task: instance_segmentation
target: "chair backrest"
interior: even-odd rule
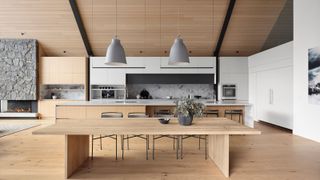
[[[148,115],[143,112],[129,112],[128,114],[128,118],[145,118],[150,117]]]
[[[160,110],[154,113],[155,115],[155,117],[164,118],[174,117],[174,114],[169,110]]]
[[[206,110],[205,113],[208,114],[215,114],[219,113],[219,110]]]
[[[238,110],[234,109],[235,110],[225,110],[225,113],[228,114],[242,114],[242,110]]]
[[[123,118],[123,113],[121,112],[102,112],[101,114],[101,118],[107,119],[105,118]]]

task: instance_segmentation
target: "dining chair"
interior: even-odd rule
[[[179,136],[165,135],[153,135],[152,138],[152,155],[153,161],[155,158],[155,141],[162,138],[168,138],[173,140],[173,150],[176,150],[176,156],[177,160],[179,157],[178,153],[179,147],[179,140],[178,142]],[[174,113],[167,109],[162,109],[164,110],[160,110],[154,113],[155,115],[155,117],[162,118],[172,118],[174,117]]]
[[[142,139],[146,141],[146,160],[148,160],[149,141],[149,135],[146,135],[141,134],[137,135],[126,135],[126,138],[123,134],[121,137],[121,141],[122,157],[123,160],[124,156],[124,142],[126,139],[127,143],[127,150],[129,150],[129,140],[133,138],[138,138]],[[143,112],[129,112],[128,115],[129,120],[131,118],[147,118],[150,116]]]
[[[116,156],[116,160],[118,159],[117,156],[117,142],[118,138],[116,134],[107,135],[103,135],[99,134],[101,135],[97,137],[94,135],[92,135],[91,140],[91,159],[93,159],[93,151],[94,141],[96,140],[100,140],[100,150],[102,150],[102,139],[105,138],[109,138],[115,140],[115,146],[116,152],[115,150]],[[123,114],[120,112],[102,112],[101,115],[101,119],[105,120],[109,119],[118,118],[123,118]]]

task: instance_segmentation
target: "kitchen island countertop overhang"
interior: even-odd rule
[[[71,102],[60,104],[58,105],[71,106],[97,106],[102,105],[102,106],[107,105],[118,106],[116,105],[123,106],[133,106],[137,105],[150,106],[175,106],[174,100],[172,99],[125,99],[127,100],[122,99],[112,100],[114,99],[110,100],[101,100],[83,101],[79,101]],[[217,101],[210,99],[207,99],[203,100],[195,100],[201,102],[206,106],[251,106],[251,104],[246,101]]]

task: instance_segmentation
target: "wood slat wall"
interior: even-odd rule
[[[210,56],[216,44],[228,5],[228,0],[128,0],[118,0],[118,34],[128,56],[167,56],[174,39],[180,32],[192,56]],[[68,0],[57,0],[53,1],[41,0],[1,0],[0,13],[0,38],[33,38],[38,39],[47,56],[85,56],[86,52],[74,19]],[[286,0],[238,0],[221,50],[221,55],[226,56],[238,55],[243,56],[250,55],[260,50],[273,26]],[[100,56],[105,55],[106,49],[116,31],[116,0],[77,0],[78,6],[95,55]]]

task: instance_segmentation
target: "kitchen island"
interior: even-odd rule
[[[148,114],[151,117],[155,117],[155,111],[167,110],[173,112],[175,107],[174,100],[166,99],[151,99],[147,100],[137,99],[118,100],[89,101],[73,102],[60,104],[56,105],[56,119],[68,119],[72,118],[81,119],[101,119],[101,113],[106,112],[121,112],[126,119],[128,117],[128,113],[133,112],[139,112]],[[206,110],[214,110],[218,111],[218,117],[225,117],[229,118],[249,127],[254,127],[252,115],[252,105],[245,101],[216,101],[209,99],[203,100],[198,100],[206,106]],[[225,116],[225,110],[242,110],[242,118],[237,116]]]

